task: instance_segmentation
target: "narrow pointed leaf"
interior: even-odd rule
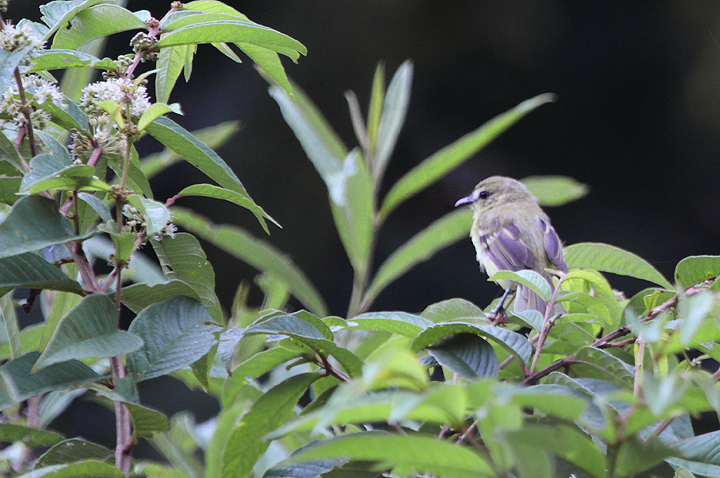
[[[52,48],[59,49],[75,50],[80,46],[94,39],[129,30],[142,29],[146,27],[144,21],[135,14],[126,9],[116,5],[96,5],[79,12],[70,20],[69,28],[60,28],[54,38]]]
[[[380,212],[382,218],[387,217],[398,205],[435,182],[467,160],[529,112],[541,105],[554,100],[554,94],[543,94],[522,102],[514,108],[497,116],[480,127],[429,157],[402,177],[399,181],[395,183],[384,199]]]
[[[19,171],[25,171],[25,167],[23,161],[14,145],[4,134],[0,134],[0,160],[9,162],[11,164]]]
[[[565,260],[570,268],[586,268],[638,278],[657,284],[664,288],[672,290],[672,285],[648,262],[634,254],[611,245],[598,243],[580,243],[569,246],[564,249]]]
[[[583,197],[589,193],[589,186],[578,182],[572,178],[565,176],[531,176],[522,179],[521,181],[532,193],[537,199],[539,204],[543,206],[559,206],[574,201]]]
[[[56,329],[42,354],[35,364],[34,370],[38,370],[52,364],[73,359],[104,358],[127,354],[142,347],[143,341],[135,335],[117,329],[117,310],[113,302],[107,296],[99,294],[93,294],[86,297],[71,309],[68,313],[58,324]]]
[[[269,76],[292,97],[294,97],[293,89],[283,67],[277,52],[270,49],[255,45],[251,43],[243,42],[236,42],[237,46],[256,63],[256,65],[264,71]]]
[[[377,139],[375,143],[373,171],[380,177],[386,168],[391,155],[395,147],[401,129],[404,124],[409,104],[413,72],[412,62],[406,60],[397,70],[391,81],[384,98],[384,102],[377,132]]]
[[[39,7],[42,14],[41,20],[50,28],[43,39],[47,41],[56,30],[61,27],[66,25],[68,21],[81,11],[103,1],[104,0],[71,0],[73,1],[54,2],[50,2]]]
[[[158,60],[156,64],[158,71],[156,75],[155,84],[157,101],[163,102],[167,102],[179,76],[183,69],[188,47],[186,44],[162,49],[158,55]]]
[[[353,329],[381,331],[389,332],[414,338],[421,332],[434,324],[430,321],[419,316],[402,312],[369,312],[353,317],[348,323],[348,328]]]
[[[33,65],[30,71],[33,72],[71,68],[93,68],[111,70],[115,70],[118,68],[114,61],[108,58],[100,59],[90,54],[76,50],[66,49],[53,49],[49,50],[40,50],[36,52],[33,61]]]
[[[189,231],[216,246],[229,254],[274,277],[280,277],[287,283],[289,291],[308,309],[319,316],[328,316],[327,308],[322,297],[312,283],[290,258],[270,244],[253,237],[246,231],[238,227],[226,225],[216,225],[204,218],[188,210],[179,208],[173,208],[174,221]]]
[[[200,303],[188,298],[180,296],[146,307],[133,321],[127,331],[144,339],[144,346],[127,356],[128,374],[134,376],[137,381],[145,380],[170,373],[188,366],[203,357],[217,342],[215,334],[220,328],[204,324],[212,321],[207,309]]]
[[[435,253],[467,236],[472,219],[472,213],[468,210],[456,210],[444,216],[416,235],[393,253],[380,267],[367,290],[365,301],[369,304],[391,283],[418,264],[431,258]]]
[[[182,115],[182,111],[178,103],[168,104],[159,102],[151,105],[139,120],[137,125],[138,131],[142,131],[151,123],[156,119],[165,114],[171,112]]]

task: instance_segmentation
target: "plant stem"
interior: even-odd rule
[[[18,89],[18,93],[22,104],[21,111],[25,117],[26,127],[31,154],[33,157],[37,155],[37,146],[35,140],[34,132],[31,119],[31,113],[27,103],[25,92],[22,83],[22,78],[18,69],[16,67],[14,74]]]

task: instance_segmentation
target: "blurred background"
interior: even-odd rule
[[[720,2],[703,0],[483,1],[370,0],[351,2],[323,0],[225,1],[255,21],[291,36],[306,45],[309,53],[295,64],[283,57],[287,73],[308,93],[350,148],[356,145],[343,92],[355,90],[366,113],[376,63],[385,62],[387,81],[406,58],[414,61],[414,80],[408,118],[386,175],[384,191],[417,163],[496,115],[537,94],[553,91],[559,99],[533,112],[456,171],[397,209],[383,226],[376,254],[376,264],[416,233],[446,213],[482,179],[495,173],[516,177],[551,174],[569,175],[590,186],[590,195],[576,202],[547,211],[564,243],[607,242],[643,256],[670,279],[677,261],[689,255],[720,254]],[[190,131],[229,120],[240,120],[243,130],[218,152],[234,170],[256,202],[284,226],[267,237],[249,212],[217,200],[179,201],[217,222],[236,224],[269,241],[292,257],[325,296],[332,314],[344,315],[351,294],[352,272],[332,223],[326,189],[249,60],[239,66],[209,46],[200,46],[189,85],[180,80],[170,100],[181,103],[186,116],[172,118]],[[445,250],[401,278],[382,293],[372,309],[418,312],[433,302],[459,296],[484,307],[501,291],[479,271],[469,238]],[[206,251],[217,275],[217,293],[227,309],[240,281],[252,282],[256,271],[208,245]],[[192,167],[178,164],[153,182],[156,198],[163,200],[204,177]],[[6,18],[39,20],[38,0],[12,0]],[[129,10],[146,9],[160,19],[169,8],[169,0],[128,0]],[[110,40],[107,57],[128,52],[129,33]],[[647,284],[611,276],[612,285],[632,295]],[[148,140],[142,141],[140,155],[159,149]],[[250,300],[261,301],[257,290]]]

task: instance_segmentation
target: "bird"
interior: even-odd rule
[[[505,270],[515,272],[528,269],[540,273],[553,288],[552,278],[545,268],[553,268],[567,274],[568,268],[564,260],[562,244],[546,213],[539,206],[537,200],[524,184],[512,178],[501,176],[493,176],[485,179],[476,186],[471,194],[458,200],[455,207],[468,204],[473,208],[473,219],[470,234],[480,266],[491,278],[496,272]],[[499,281],[505,292],[500,302],[493,313],[503,310],[503,303],[510,291],[517,291],[514,301],[514,311],[536,310],[543,314],[546,314],[546,302],[538,295],[526,286],[508,281]],[[563,310],[558,303],[554,312]]]

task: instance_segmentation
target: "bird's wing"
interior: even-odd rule
[[[480,231],[480,241],[484,246],[486,250],[488,258],[496,265],[499,270],[506,270],[515,271],[523,269],[532,269],[535,263],[535,258],[531,249],[522,241],[520,229],[514,223],[509,223],[493,231]]]
[[[557,269],[565,273],[568,273],[568,268],[563,258],[562,247],[555,229],[546,221],[539,217],[537,219],[540,229],[543,233],[545,250],[550,261]]]

